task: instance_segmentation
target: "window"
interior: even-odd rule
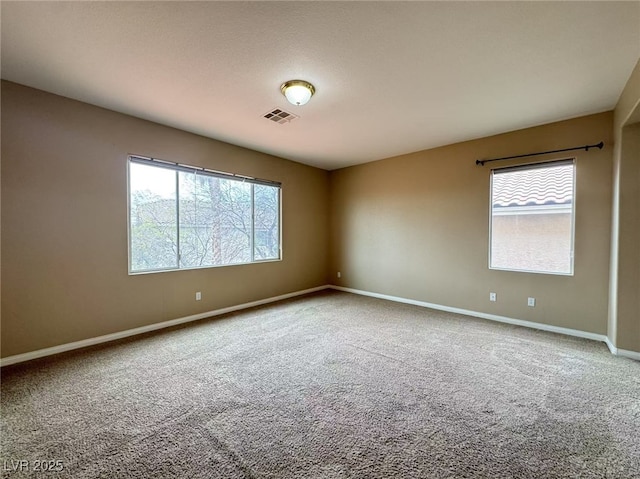
[[[573,275],[574,199],[575,168],[573,159],[538,164],[492,170],[491,189],[491,211],[489,267],[494,269]]]
[[[138,157],[129,157],[129,269],[130,273],[209,267],[280,259],[280,183],[243,177]]]

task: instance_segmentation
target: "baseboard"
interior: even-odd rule
[[[632,359],[640,362],[640,352],[639,352],[617,348],[611,341],[607,336],[605,341],[611,353],[615,355]]]
[[[629,358],[638,361],[640,361],[640,352],[633,351],[620,349],[621,348],[617,348],[617,352],[613,354],[615,354],[618,356]]]
[[[456,313],[524,327],[541,330],[604,342],[608,344],[608,338],[604,335],[589,332],[528,321],[469,310],[452,307],[394,296],[332,285],[329,288],[341,291],[398,302],[402,303],[415,305],[448,312]]]
[[[0,367],[27,361],[52,355],[99,344],[170,327],[215,316],[262,305],[298,296],[328,289],[329,285],[321,286],[285,294],[251,302],[215,310],[144,326],[110,334],[69,343],[21,354],[10,356],[0,359]]]
[[[107,342],[174,326],[266,304],[327,289],[332,289],[367,296],[444,311],[520,326],[605,342],[612,354],[640,361],[640,352],[625,350],[616,348],[607,336],[588,332],[490,314],[399,297],[333,285],[324,285],[316,287],[242,304],[175,319],[96,337],[12,356],[0,359],[0,367],[6,366]]]

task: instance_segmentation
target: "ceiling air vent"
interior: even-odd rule
[[[276,108],[262,116],[263,117],[274,122],[281,124],[285,124],[294,120],[299,117],[291,113],[278,108]]]

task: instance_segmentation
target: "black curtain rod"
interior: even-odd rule
[[[489,162],[500,161],[519,158],[534,156],[563,152],[577,150],[582,150],[589,151],[590,148],[595,148],[602,149],[604,145],[603,140],[600,143],[592,145],[586,145],[582,146],[563,149],[553,150],[528,154],[517,155],[513,156],[492,159],[482,160],[476,160],[476,165],[484,166],[483,165]]]

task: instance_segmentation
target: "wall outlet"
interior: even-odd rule
[[[201,292],[197,292],[196,291],[195,296],[196,301],[200,301],[202,297],[201,294]]]
[[[341,272],[338,271],[337,274],[337,278],[341,278]]]
[[[491,302],[496,302],[497,300],[497,294],[494,292],[490,292],[490,294],[489,298]]]
[[[530,307],[535,307],[535,298],[533,297],[528,297],[527,305]]]

